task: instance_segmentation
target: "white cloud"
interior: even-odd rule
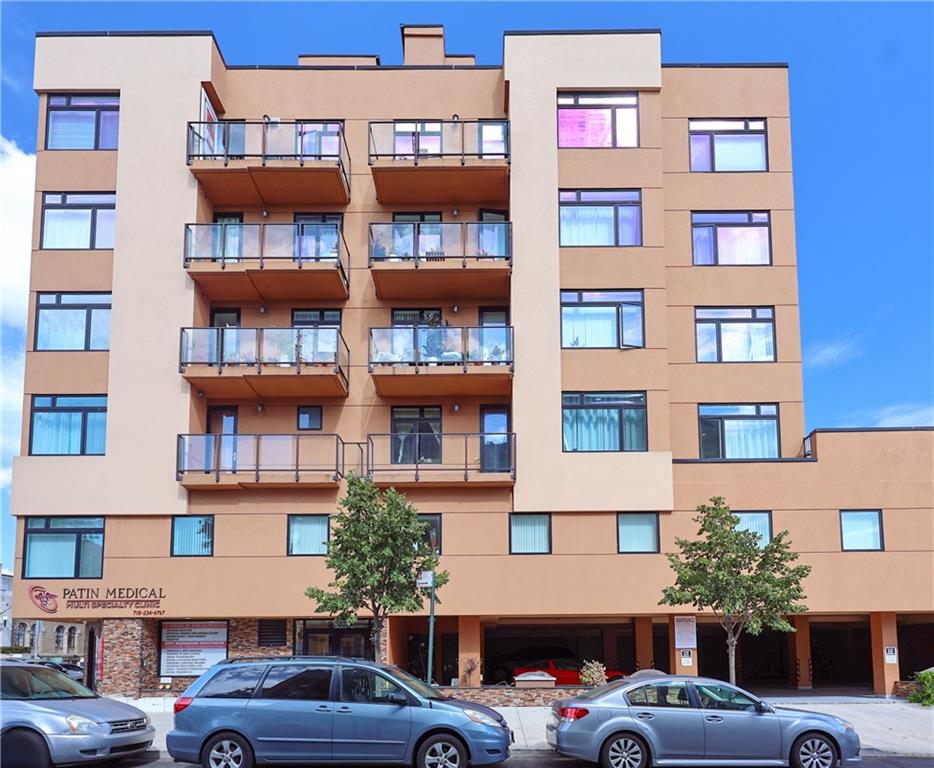
[[[910,402],[892,404],[878,408],[866,410],[858,414],[861,423],[874,427],[897,427],[934,426],[934,404],[930,403]]]
[[[807,349],[804,358],[804,363],[807,368],[814,370],[823,370],[835,367],[862,354],[862,349],[855,339],[842,339],[819,342],[812,345]]]

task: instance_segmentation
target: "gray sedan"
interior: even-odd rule
[[[3,768],[47,768],[54,764],[92,763],[104,759],[128,756],[145,751],[152,743],[155,732],[147,716],[139,709],[111,699],[103,698],[57,671],[45,666],[4,660],[0,665],[0,749],[3,757]]]
[[[649,765],[732,765],[791,766],[798,768],[846,768],[860,763],[860,740],[851,723],[823,714],[774,707],[744,691],[719,680],[658,674],[646,679],[627,678],[606,684],[576,697],[555,702],[545,733],[549,745],[560,754],[599,763],[605,768],[645,768]]]

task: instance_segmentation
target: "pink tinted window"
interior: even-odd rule
[[[718,248],[718,264],[723,265],[731,265],[769,264],[770,260],[768,228],[762,226],[750,227],[732,227],[721,227],[717,228]]]
[[[611,109],[560,108],[558,114],[559,147],[613,147]]]

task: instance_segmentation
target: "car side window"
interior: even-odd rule
[[[271,668],[261,688],[261,698],[268,699],[318,701],[329,701],[332,675],[332,669],[326,667],[316,666],[305,667],[293,665],[279,665]]]
[[[754,700],[740,691],[729,687],[705,683],[695,685],[701,704],[701,708],[710,709],[740,711],[755,711],[757,706]]]
[[[667,682],[651,683],[630,691],[626,696],[631,705],[638,706],[677,707],[691,708],[686,682]]]
[[[402,689],[386,678],[368,669],[348,667],[343,667],[341,674],[341,701],[353,703],[389,703],[389,695],[396,692],[402,692]]]
[[[233,666],[222,670],[209,680],[198,694],[199,697],[210,698],[226,698],[245,699],[251,697],[266,666]]]

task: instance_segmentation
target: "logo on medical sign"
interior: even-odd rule
[[[57,602],[57,596],[41,586],[33,586],[29,591],[30,600],[43,612],[51,614],[56,612],[58,607]]]

